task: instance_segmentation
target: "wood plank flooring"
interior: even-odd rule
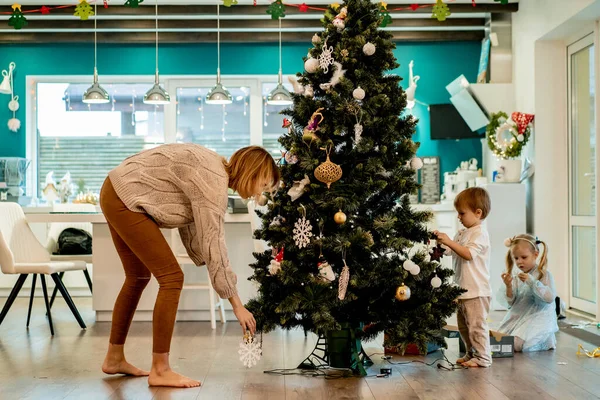
[[[366,378],[326,379],[322,377],[265,374],[265,370],[296,367],[313,349],[317,338],[310,334],[306,339],[301,331],[275,332],[264,336],[264,356],[256,367],[249,369],[241,365],[237,351],[242,332],[236,322],[218,326],[216,331],[211,330],[208,322],[178,322],[176,326],[171,352],[171,362],[175,370],[202,381],[201,388],[184,389],[150,388],[144,378],[105,376],[100,369],[107,345],[110,323],[95,323],[90,299],[79,298],[75,300],[89,329],[81,331],[62,299],[57,299],[53,311],[56,336],[50,337],[42,299],[35,300],[30,329],[26,330],[27,299],[19,298],[0,327],[0,400],[33,399],[37,400],[164,399],[271,400],[286,399],[311,400],[328,399],[443,399],[494,400],[517,399],[600,399],[600,358],[592,359],[575,355],[580,339],[563,333],[558,333],[558,350],[549,352],[518,354],[513,358],[495,359],[492,368],[486,369],[447,371],[421,363],[393,364],[393,375],[388,378],[375,378],[380,367],[392,365],[381,359],[381,340],[365,344],[375,363]],[[151,323],[133,323],[126,348],[129,361],[142,368],[149,368],[151,359]],[[426,357],[394,357],[393,362],[419,360],[431,363],[441,356],[438,351]],[[458,357],[458,339],[450,339],[447,357],[453,361]],[[501,321],[502,313],[494,313],[492,323]],[[582,343],[588,349],[594,348],[589,343]]]

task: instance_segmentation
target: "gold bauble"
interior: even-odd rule
[[[400,301],[405,301],[409,299],[411,295],[410,287],[405,286],[403,282],[402,285],[397,288],[395,298]]]
[[[327,155],[327,160],[316,168],[314,174],[316,179],[326,184],[329,190],[331,184],[339,180],[342,176],[342,170],[340,166],[330,161],[329,155]]]
[[[256,202],[259,206],[263,206],[267,205],[268,201],[268,198],[263,194],[262,194],[257,198]]]
[[[340,209],[334,216],[334,220],[337,224],[341,224],[340,225],[345,223],[347,218],[345,213],[343,213]]]
[[[318,139],[318,138],[313,130],[306,128],[305,128],[303,132],[303,134],[302,138],[304,142],[310,143]]]

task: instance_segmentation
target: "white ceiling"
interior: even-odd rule
[[[159,5],[207,5],[221,3],[223,1],[215,0],[158,0]],[[70,3],[77,4],[79,0],[21,0],[17,2],[23,6],[46,5],[66,5]],[[335,2],[342,3],[342,0],[290,0],[289,2],[295,4],[300,4],[304,2],[311,5],[327,5]],[[411,4],[415,3],[424,4],[435,4],[436,0],[390,0],[386,1],[388,5],[399,4]],[[473,0],[445,0],[449,4],[471,4]],[[0,0],[0,6],[10,6],[15,3],[15,0]],[[123,5],[126,0],[109,0],[109,5]],[[479,4],[500,4],[492,0],[475,0]],[[155,4],[155,0],[146,0],[140,5],[151,6]],[[238,0],[239,4],[249,5],[253,4],[253,0]],[[266,5],[270,4],[272,0],[258,0],[258,5]],[[512,3],[517,3],[519,0],[508,0]],[[93,3],[93,0],[88,0],[89,3]],[[100,4],[104,0],[98,0]]]

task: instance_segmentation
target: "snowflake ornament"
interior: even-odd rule
[[[244,337],[240,343],[238,353],[243,364],[249,368],[256,365],[260,359],[262,354],[262,347],[261,343],[256,341],[256,338],[247,333]]]
[[[301,249],[308,246],[310,239],[313,235],[312,230],[312,226],[309,220],[306,219],[304,215],[294,224],[293,237],[296,245]]]
[[[318,59],[320,68],[321,68],[326,75],[329,71],[329,66],[333,64],[334,60],[333,55],[333,46],[331,46],[327,47],[327,40],[325,40],[322,52]]]

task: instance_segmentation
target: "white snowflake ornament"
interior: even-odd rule
[[[327,47],[327,40],[325,40],[323,47],[322,52],[318,59],[320,68],[321,68],[326,75],[329,71],[329,66],[333,64],[334,60],[333,55],[333,46],[331,46]]]
[[[262,348],[261,343],[257,342],[256,338],[247,333],[244,337],[240,343],[238,353],[243,364],[249,368],[256,365],[260,359],[262,354]]]
[[[307,211],[303,210],[303,216],[295,223],[293,231],[293,238],[297,246],[301,249],[308,246],[310,239],[313,235],[312,230],[312,226],[309,220],[307,220],[305,216],[306,212]]]

